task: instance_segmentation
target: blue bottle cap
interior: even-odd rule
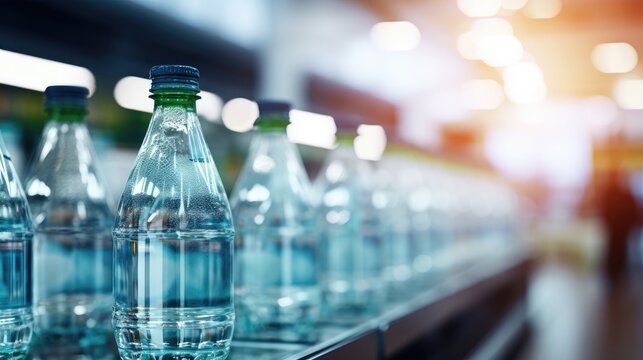
[[[258,100],[257,103],[259,111],[261,117],[273,116],[282,117],[288,118],[291,107],[290,103],[285,101],[271,100]]]
[[[198,69],[192,66],[180,65],[158,65],[151,68],[149,73],[152,83],[150,91],[163,90],[188,90],[198,92],[200,91],[199,83],[200,73]]]
[[[87,105],[87,98],[89,94],[89,90],[87,88],[79,86],[56,85],[47,87],[44,92],[45,104],[46,107],[57,105],[64,105],[86,107]]]

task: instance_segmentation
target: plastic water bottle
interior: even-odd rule
[[[286,129],[289,123],[289,103],[262,100],[259,104],[260,116],[256,123],[257,131],[251,143],[248,157],[242,169],[231,197],[231,202],[237,233],[235,244],[235,287],[237,310],[236,336],[258,338],[272,338],[296,340],[311,336],[313,323],[317,316],[320,301],[317,278],[317,243],[312,229],[314,216],[311,195],[311,188],[299,153],[295,145],[288,140]]]
[[[29,202],[32,210],[36,235],[34,242],[34,308],[36,325],[37,347],[45,350],[64,347],[67,355],[77,352],[82,353],[108,343],[111,336],[110,324],[112,281],[112,243],[110,233],[113,215],[91,140],[84,119],[86,112],[88,90],[82,87],[68,86],[50,86],[45,91],[45,106],[48,118],[41,140],[28,168],[25,186]]]
[[[32,335],[33,326],[31,277],[32,243],[33,232],[30,213],[26,198],[19,180],[16,176],[14,167],[1,136],[0,137],[0,359],[25,359],[27,354]]]
[[[232,277],[232,259],[234,232],[229,204],[212,156],[204,139],[195,109],[199,91],[199,71],[193,67],[181,65],[160,65],[150,69],[151,87],[154,110],[149,128],[119,203],[113,234],[115,273],[113,326],[121,359],[218,359],[227,357],[233,330],[234,319]]]
[[[374,177],[375,189],[373,195],[373,204],[379,213],[384,237],[384,277],[387,296],[387,300],[392,301],[405,300],[412,296],[415,290],[412,267],[413,257],[413,252],[411,240],[410,213],[406,199],[406,188],[400,184],[401,180],[396,178],[404,169],[399,158],[384,158],[380,162]]]
[[[319,228],[321,234],[320,243],[322,294],[322,316],[327,320],[352,322],[379,311],[385,296],[383,273],[384,266],[383,255],[384,236],[377,211],[373,205],[373,186],[369,181],[374,177],[370,164],[358,158],[351,145],[354,136],[339,135],[339,146],[330,152],[313,185],[317,200]]]

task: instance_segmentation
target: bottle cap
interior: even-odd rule
[[[257,103],[259,109],[260,117],[281,117],[288,118],[291,107],[290,103],[285,101],[271,100],[258,100]]]
[[[287,127],[290,123],[289,114],[291,108],[290,103],[284,101],[270,100],[258,100],[257,103],[259,110],[259,117],[254,124],[258,127],[257,128],[263,131],[285,131]]]
[[[151,68],[149,73],[152,83],[150,91],[163,90],[188,90],[198,92],[200,91],[199,83],[200,73],[198,69],[192,66],[180,65],[158,65]]]
[[[46,107],[57,105],[63,105],[85,107],[87,106],[87,98],[89,94],[89,90],[87,88],[79,86],[57,85],[47,87],[44,92],[45,104]]]

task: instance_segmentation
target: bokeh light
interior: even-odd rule
[[[466,104],[470,109],[479,110],[491,110],[499,108],[504,103],[504,95],[502,87],[497,81],[489,79],[474,79],[466,82],[463,87],[463,97]]]
[[[516,11],[521,9],[527,4],[528,0],[502,0],[502,8],[508,10]]]
[[[618,105],[625,109],[643,109],[643,79],[623,78],[625,79],[619,79],[615,84],[613,90],[613,96]]]
[[[591,57],[593,65],[600,71],[604,73],[626,73],[631,71],[637,66],[638,60],[638,55],[636,49],[630,44],[623,42],[617,42],[615,43],[603,43],[594,47]]]
[[[470,60],[479,60],[481,57],[479,46],[489,38],[500,36],[512,36],[513,32],[512,26],[505,18],[491,18],[477,19],[472,22],[469,30],[458,37],[457,44],[457,49],[464,58]],[[494,51],[493,46],[498,44],[492,43],[483,45],[485,50]]]
[[[515,63],[519,61],[523,54],[523,47],[520,41],[513,35],[495,35],[493,36],[489,36],[483,39],[478,43],[476,48],[480,59],[488,65],[494,67],[504,67]]]
[[[493,16],[497,14],[501,8],[502,0],[458,0],[457,3],[459,9],[466,15],[470,17],[488,17]]]
[[[421,34],[417,26],[410,22],[406,21],[395,21],[391,22],[381,22],[376,24],[371,28],[370,35],[371,39],[375,45],[384,50],[389,51],[409,51],[417,48],[421,40]]]
[[[335,135],[337,130],[334,119],[330,116],[301,110],[294,109],[290,111],[290,119],[291,123],[287,129],[287,133],[288,137],[292,142],[305,145],[329,149],[335,147]]]
[[[0,68],[4,69],[0,74],[0,83],[13,86],[43,92],[49,85],[72,85],[85,87],[89,90],[90,96],[94,93],[96,86],[95,78],[91,71],[83,67],[4,50],[0,50]]]
[[[514,103],[519,104],[531,104],[539,102],[545,98],[547,90],[542,70],[535,63],[529,62],[519,62],[504,69],[503,74],[505,93],[508,99]]]
[[[230,100],[223,106],[222,115],[223,124],[230,130],[237,132],[246,132],[252,129],[255,121],[259,116],[258,104],[253,101],[243,98],[236,98]]]
[[[151,113],[153,110],[154,104],[153,100],[149,98],[149,90],[152,82],[148,79],[132,76],[128,76],[119,80],[115,86],[114,91],[114,97],[117,104],[124,108],[138,111]]]
[[[197,114],[204,118],[206,120],[211,122],[215,122],[220,119],[222,108],[223,102],[221,98],[217,95],[213,93],[205,91],[201,91],[199,95],[201,99],[197,101]]]
[[[366,160],[376,161],[381,159],[386,148],[387,140],[385,131],[380,125],[368,125],[362,124],[357,129],[358,136],[354,139],[354,150],[358,158]]]
[[[115,86],[113,93],[115,101],[122,107],[131,110],[152,113],[154,108],[154,101],[149,96],[149,92],[151,85],[151,80],[144,78],[133,76],[128,76],[119,80]],[[197,114],[206,120],[213,122],[219,119],[221,113],[222,101],[219,96],[213,93],[202,90],[198,95],[202,98],[197,101]]]
[[[562,0],[529,0],[525,7],[523,9],[524,14],[528,17],[535,19],[548,19],[556,17],[562,9]]]

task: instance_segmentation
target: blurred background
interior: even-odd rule
[[[182,0],[50,1],[26,0],[2,3],[0,14],[0,129],[21,172],[37,142],[46,119],[42,107],[42,92],[49,83],[86,85],[91,91],[89,126],[114,197],[118,198],[147,128],[152,104],[148,97],[147,70],[156,63],[184,63],[200,68],[202,97],[198,105],[204,131],[229,192],[246,153],[255,108],[246,99],[273,98],[290,100],[310,126],[300,126],[288,134],[300,145],[310,177],[314,176],[333,140],[324,134],[341,127],[349,114],[385,128],[389,151],[433,160],[465,169],[470,178],[482,173],[510,185],[517,191],[528,225],[529,244],[540,265],[531,278],[529,301],[533,332],[516,355],[522,358],[563,359],[593,358],[597,354],[612,354],[615,359],[643,353],[639,335],[643,335],[643,300],[637,280],[643,253],[640,228],[643,196],[643,70],[643,2],[639,0],[331,0]]]

